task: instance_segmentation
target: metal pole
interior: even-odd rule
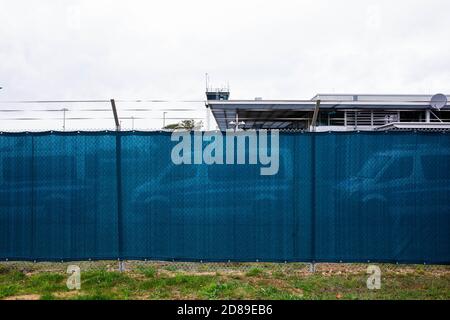
[[[125,262],[126,261],[119,260],[119,272],[124,272],[126,271]]]
[[[206,109],[206,130],[208,131],[212,130],[210,128],[210,111],[208,107]]]
[[[115,122],[116,126],[117,135],[116,136],[116,157],[117,195],[117,217],[118,239],[119,263],[119,271],[122,272],[125,270],[125,266],[124,262],[120,260],[123,251],[123,247],[122,240],[123,242],[122,233],[123,230],[122,225],[122,189],[121,158],[121,147],[120,124],[114,99],[110,100]]]
[[[68,111],[68,109],[66,108],[64,108],[62,109],[63,113],[63,131],[65,131],[66,125],[65,127],[66,119],[66,111]]]
[[[315,271],[315,267],[314,263],[316,254],[316,200],[316,182],[317,184],[316,177],[316,136],[314,133],[311,137],[311,196],[311,243],[310,247],[311,253],[311,258],[310,271],[313,272]]]
[[[167,112],[163,112],[163,127],[164,129],[166,125],[165,124],[165,116]]]
[[[116,126],[116,131],[120,131],[120,125],[119,120],[115,103],[115,101],[116,100],[112,99],[110,100],[113,112],[115,122]]]
[[[429,110],[430,114],[431,114],[438,120],[442,123],[443,122],[433,111]],[[430,122],[429,120],[428,122]]]
[[[425,117],[425,122],[429,123],[430,121],[430,110],[426,110],[425,113],[426,119]]]
[[[312,120],[311,125],[311,131],[315,131],[316,129],[316,124],[321,102],[322,101],[318,100],[317,99],[315,109],[314,111]]]

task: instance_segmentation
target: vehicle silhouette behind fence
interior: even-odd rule
[[[260,176],[260,166],[252,164],[172,164],[171,151],[175,143],[167,132],[49,132],[0,134],[0,259],[7,260],[51,261],[127,259],[143,260],[241,262],[382,262],[448,264],[450,260],[450,135],[441,132],[427,133],[403,132],[325,133],[281,132],[279,138],[279,171],[273,176]]]

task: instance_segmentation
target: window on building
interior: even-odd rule
[[[424,122],[425,120],[425,112],[423,111],[401,111],[400,114],[400,121],[403,122]]]
[[[440,122],[439,120],[443,121],[444,122],[450,122],[450,111],[447,110],[443,111],[437,111],[433,110],[434,115],[430,115],[430,121],[433,122]],[[435,115],[437,116],[434,116]],[[436,118],[437,117],[439,118]]]

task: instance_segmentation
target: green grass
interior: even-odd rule
[[[10,296],[12,296],[19,292],[19,286],[15,284],[8,284],[4,285],[0,285],[0,299]]]
[[[148,278],[154,278],[157,272],[156,268],[149,266],[151,267],[142,267],[138,269],[138,270]]]
[[[64,291],[68,290],[65,284],[66,277],[62,274],[54,273],[41,273],[32,275],[26,278],[21,279],[25,282],[25,287],[34,293],[49,294],[56,291]]]
[[[26,273],[0,266],[0,299],[27,297],[45,300],[66,299],[93,300],[129,299],[281,299],[285,300],[298,299],[450,299],[450,266],[406,266],[380,265],[382,272],[382,286],[380,290],[368,290],[366,286],[367,275],[365,271],[365,265],[326,265],[313,274],[309,273],[304,266],[283,270],[273,265],[258,264],[253,266],[245,273],[239,268],[218,272],[188,272],[178,268],[148,266],[136,268],[123,273],[115,271],[81,271],[81,291],[69,291],[66,286],[67,275],[63,272],[38,272]]]
[[[251,277],[255,277],[260,275],[264,272],[259,268],[258,268],[254,267],[256,268],[251,268],[246,274],[246,276]]]

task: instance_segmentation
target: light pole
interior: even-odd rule
[[[65,131],[66,115],[66,111],[68,111],[68,109],[66,108],[64,108],[60,111],[63,111],[63,131]]]
[[[168,112],[163,112],[163,130],[165,127],[165,116],[167,113]]]

